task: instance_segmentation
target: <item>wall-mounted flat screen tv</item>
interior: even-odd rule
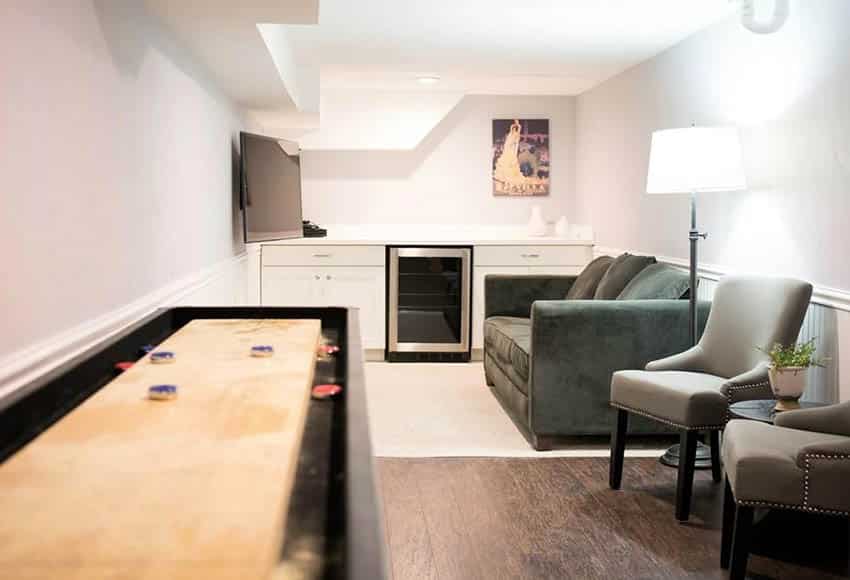
[[[245,242],[256,242],[303,237],[299,147],[295,142],[242,132],[240,136],[241,156],[241,204]]]

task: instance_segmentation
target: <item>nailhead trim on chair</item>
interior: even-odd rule
[[[609,401],[609,404],[614,407],[652,419],[656,421],[676,427],[680,429],[691,431],[692,430],[698,431],[717,430],[721,430],[725,427],[722,425],[686,426],[660,417],[643,410],[630,407],[613,401]]]
[[[758,388],[769,387],[770,385],[769,381],[760,381],[762,382],[738,385],[728,387],[726,395],[728,403],[727,407],[726,420],[727,422],[732,419],[731,406],[733,403],[733,394],[739,391]]]
[[[736,502],[740,505],[743,505],[755,507],[760,507],[786,509],[791,509],[800,511],[830,515],[843,516],[850,516],[850,512],[836,510],[832,510],[810,506],[789,504],[785,504],[762,501],[741,500]]]
[[[806,454],[804,457],[805,464],[804,485],[804,495],[802,504],[784,504],[762,501],[749,500],[737,501],[738,504],[759,507],[765,507],[785,509],[792,509],[801,511],[840,516],[850,516],[850,511],[835,510],[817,507],[809,505],[809,478],[812,460],[850,460],[850,454],[819,454]]]

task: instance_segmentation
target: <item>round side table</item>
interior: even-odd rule
[[[774,408],[776,401],[773,399],[761,399],[755,400],[743,401],[735,403],[730,406],[730,410],[733,418],[745,419],[759,421],[764,423],[773,424],[777,413]],[[800,409],[807,409],[827,406],[827,404],[814,402],[800,401]]]

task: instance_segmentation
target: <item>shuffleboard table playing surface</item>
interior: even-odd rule
[[[0,577],[30,579],[172,578],[176,579],[267,578],[279,556],[286,511],[308,404],[320,331],[319,320],[246,319],[242,320],[198,320],[185,325],[157,348],[175,352],[176,362],[156,365],[144,357],[0,466]],[[149,385],[178,384],[178,399],[154,402],[146,397]],[[267,358],[250,357],[251,345],[273,345],[275,354]]]

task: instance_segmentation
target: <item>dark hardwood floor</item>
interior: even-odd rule
[[[674,522],[673,510],[676,471],[662,466],[654,459],[626,459],[622,492],[608,489],[608,460],[599,458],[497,458],[378,459],[394,580],[455,580],[543,578],[572,579],[720,579],[725,577],[719,566],[720,520],[723,484],[712,484],[709,472],[697,472],[691,521],[685,525]],[[748,567],[751,579],[818,579],[847,577],[847,520],[772,512],[759,523],[755,532],[758,538]]]

